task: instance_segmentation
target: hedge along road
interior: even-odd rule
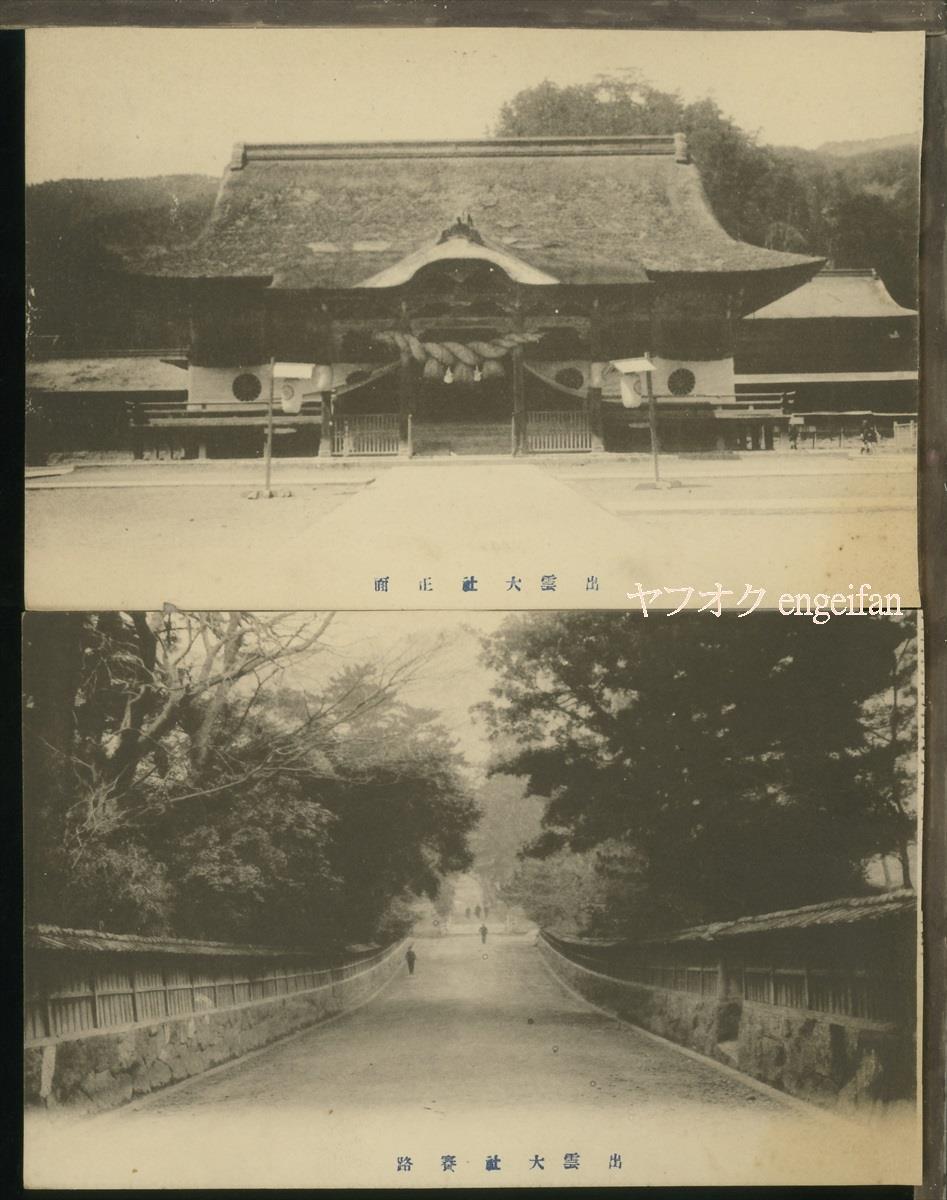
[[[747,584],[767,591],[763,607],[775,607],[780,593],[834,593],[865,582],[881,594],[899,594],[903,608],[918,602],[913,464],[907,456],[893,455],[868,465],[842,458],[811,463],[717,464],[711,476],[705,463],[668,462],[664,473],[683,485],[666,491],[641,490],[641,464],[588,464],[586,471],[528,461],[407,463],[376,471],[372,480],[346,482],[345,472],[280,463],[274,485],[292,495],[247,500],[247,470],[231,483],[232,467],[196,472],[172,466],[126,473],[129,479],[174,481],[174,486],[108,485],[108,471],[76,471],[77,484],[52,478],[31,480],[27,500],[27,605],[37,608],[158,608],[167,600],[183,608],[227,608],[237,592],[244,609],[365,608],[626,607],[634,586],[710,589],[719,581],[737,603]],[[222,481],[215,486],[190,485],[197,479]],[[663,601],[669,609],[681,602],[679,594]]]
[[[27,1122],[26,1175],[30,1187],[115,1187],[438,1186],[753,1183],[837,1183],[905,1178],[903,1138],[883,1137],[787,1099],[601,1013],[563,988],[546,969],[531,938],[490,933],[485,945],[473,934],[416,940],[417,964],[413,977],[404,969],[382,993],[357,1011],[113,1113],[70,1121],[35,1116]],[[578,1167],[565,1168],[565,1155],[578,1154]],[[398,1159],[411,1159],[411,1170],[397,1170]],[[456,1159],[453,1171],[444,1171],[444,1156]],[[493,1155],[499,1169],[486,1170]]]

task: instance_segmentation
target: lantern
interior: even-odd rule
[[[313,391],[322,392],[330,391],[333,386],[333,374],[331,365],[321,364],[317,364],[314,368],[312,379]]]
[[[626,408],[636,408],[641,406],[644,389],[642,377],[638,373],[621,374],[620,385],[621,403]]]
[[[449,365],[444,373],[443,380],[444,384],[449,384],[453,383],[454,379],[454,373]]]
[[[632,359],[612,360],[611,365],[621,374],[620,391],[622,405],[627,408],[638,408],[645,396],[651,397],[649,378],[654,369],[654,364],[646,357]]]
[[[425,362],[422,374],[425,379],[432,381],[440,381],[442,378],[442,367],[436,358],[430,358]]]
[[[282,412],[288,415],[298,415],[301,411],[303,400],[301,386],[284,380],[280,389],[280,401]]]

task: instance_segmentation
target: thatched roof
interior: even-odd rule
[[[494,256],[504,253],[541,276],[529,281],[571,284],[629,284],[668,274],[701,273],[752,276],[756,307],[811,277],[823,260],[751,246],[728,237],[713,216],[681,135],[664,137],[505,139],[479,141],[294,145],[238,145],[223,179],[209,225],[191,246],[140,258],[133,266],[142,273],[214,278],[272,277],[274,286],[292,288],[348,288],[379,285],[376,278],[406,260],[419,262],[466,215]]]
[[[692,942],[713,942],[751,934],[766,934],[775,932],[871,922],[914,913],[916,909],[916,893],[911,889],[899,889],[870,895],[832,900],[792,909],[742,917],[729,921],[715,922],[674,931],[635,944],[622,938],[586,938],[546,931],[552,940],[575,948],[604,949],[643,944],[655,946]]]
[[[832,900],[801,907],[688,928],[659,939],[666,943],[694,941],[715,941],[748,935],[820,927],[849,925],[886,919],[899,915],[913,913],[916,909],[916,893],[910,889],[900,889],[866,896]]]
[[[749,315],[748,320],[772,319],[884,318],[917,316],[915,311],[901,306],[893,300],[882,281],[873,269],[833,269],[822,271],[800,287]]]
[[[158,936],[119,934],[102,931],[69,929],[46,924],[29,926],[26,932],[26,947],[32,950],[63,951],[86,953],[173,955],[195,957],[215,957],[285,959],[312,959],[312,951],[296,950]],[[345,947],[352,960],[377,952],[381,946],[360,944]]]

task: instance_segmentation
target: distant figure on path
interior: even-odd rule
[[[485,944],[487,939],[488,929],[486,925],[482,924],[479,928],[479,932],[481,937],[481,941]]]
[[[869,417],[863,421],[861,434],[862,446],[860,453],[865,453],[870,454],[872,450],[872,446],[878,441],[878,432],[873,422]]]
[[[417,956],[412,946],[406,952],[405,958],[408,968],[409,975],[413,975]]]
[[[481,916],[481,907],[478,903],[474,908],[475,917],[479,919]]]
[[[465,915],[466,919],[470,919],[472,914],[470,906],[466,906]]]

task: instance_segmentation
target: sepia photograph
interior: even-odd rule
[[[184,611],[28,613],[24,625],[26,919],[26,1185],[32,1188],[582,1186],[914,1183],[919,1180],[918,1037],[919,616],[816,622],[773,614],[646,618],[637,613],[383,613]]]
[[[916,512],[918,411],[918,224],[924,42],[923,32],[684,31],[505,28],[152,29],[122,27],[27,30],[27,603],[32,609],[197,608],[301,609],[618,608],[630,589],[761,589],[768,609],[785,593],[834,594],[858,587],[917,606]],[[655,605],[674,610],[681,596],[657,595]]]

